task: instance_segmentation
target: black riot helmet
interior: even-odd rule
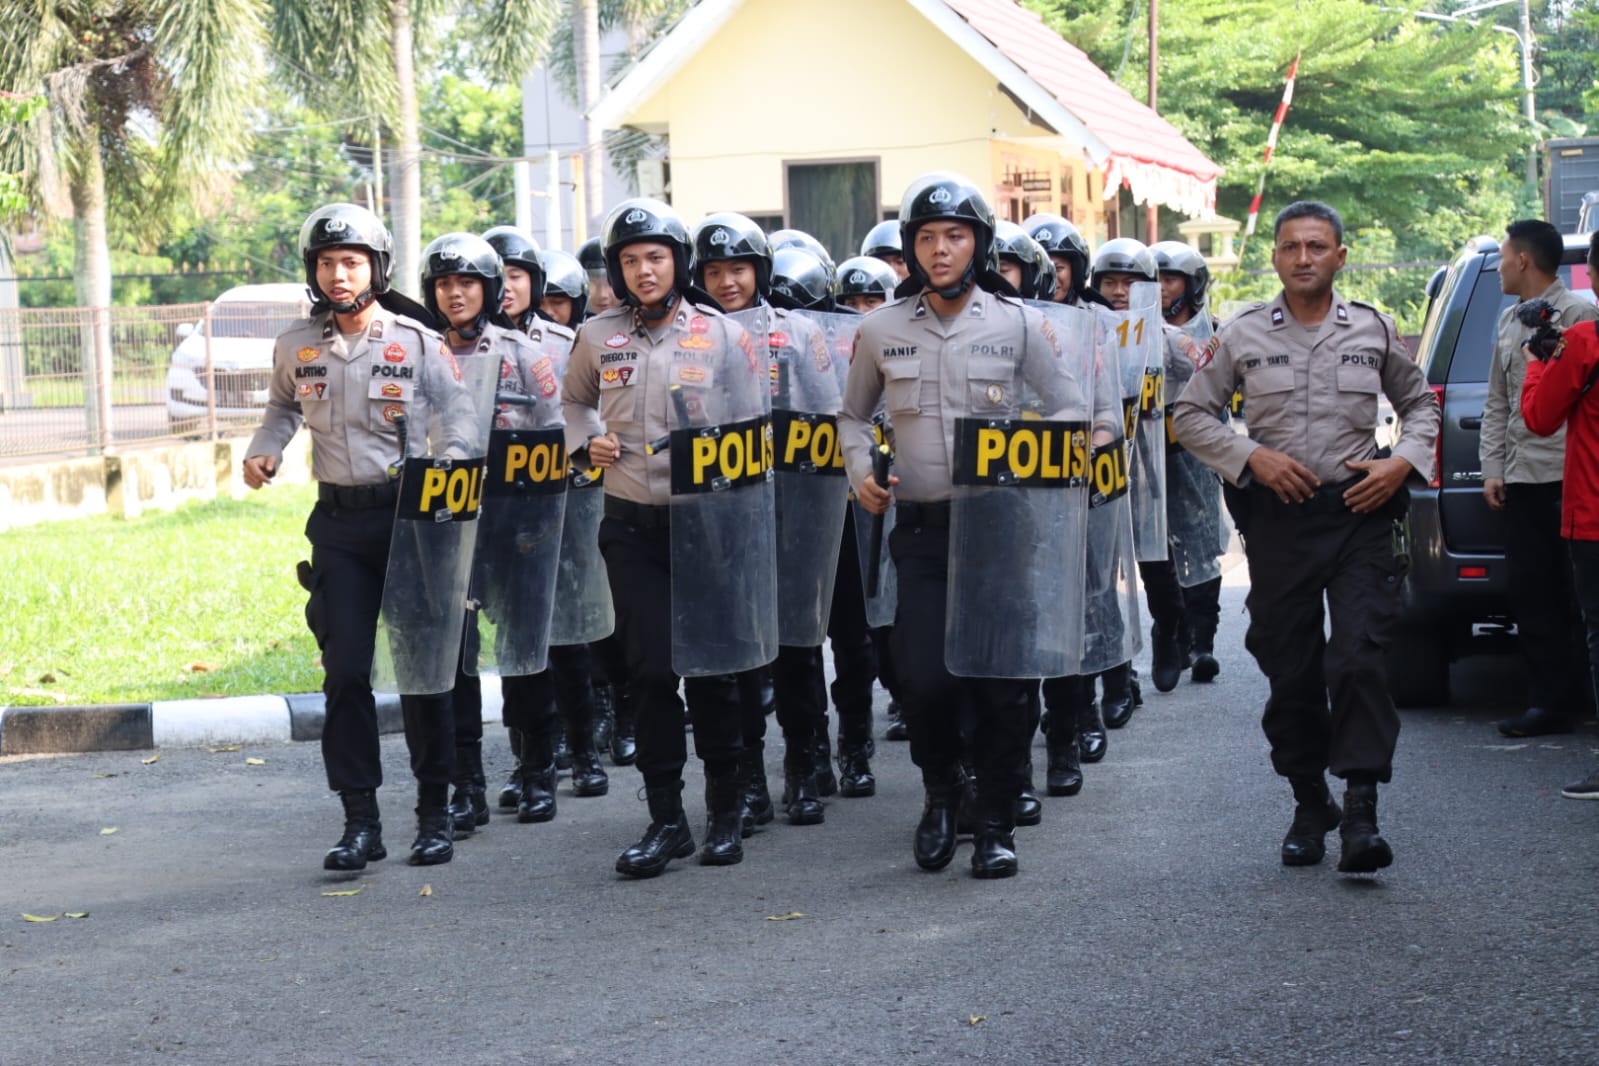
[[[503,265],[499,254],[485,239],[469,233],[457,232],[443,235],[435,239],[423,250],[421,280],[423,303],[442,329],[451,325],[439,308],[435,286],[435,281],[448,276],[463,275],[477,278],[482,282],[483,302],[478,316],[471,328],[453,327],[462,338],[475,338],[480,334],[486,321],[493,319],[499,324],[510,324],[500,308],[504,290]]]
[[[1092,259],[1090,284],[1097,288],[1099,279],[1103,274],[1114,273],[1129,274],[1151,282],[1159,282],[1154,257],[1143,243],[1132,238],[1117,238],[1107,242],[1099,248]]]
[[[350,203],[332,203],[312,213],[302,225],[298,239],[298,249],[304,265],[307,286],[312,297],[313,311],[328,308],[340,313],[352,313],[364,307],[376,297],[389,291],[392,266],[393,244],[391,234],[378,217],[365,208]],[[370,287],[348,304],[334,304],[319,288],[316,278],[316,256],[320,251],[337,247],[357,248],[368,252],[371,263]]]
[[[892,300],[898,283],[898,275],[882,260],[866,253],[848,259],[839,265],[837,286],[839,299],[861,296],[881,297],[885,300]]]
[[[875,225],[868,231],[860,247],[860,255],[881,259],[888,255],[898,256],[904,259],[898,220],[886,220]]]
[[[1163,241],[1150,246],[1149,252],[1154,256],[1158,273],[1162,274],[1171,273],[1182,275],[1186,281],[1184,294],[1166,313],[1167,317],[1174,317],[1184,303],[1197,315],[1204,311],[1210,277],[1207,263],[1198,250],[1181,241]]]
[[[775,308],[792,310],[830,311],[834,309],[831,272],[823,261],[812,252],[802,247],[792,246],[778,250],[773,256],[771,286],[769,301]]]
[[[914,180],[904,194],[899,218],[902,251],[909,273],[906,292],[927,287],[929,282],[915,254],[916,233],[925,224],[935,221],[958,221],[972,226],[975,238],[975,252],[964,275],[956,285],[936,293],[946,299],[956,299],[981,280],[987,289],[1003,283],[993,271],[994,212],[978,187],[965,178],[950,172],[932,172]]]
[[[790,228],[774,231],[768,238],[773,254],[785,248],[798,247],[810,252],[825,266],[831,279],[836,273],[835,263],[830,253],[815,237],[805,231]]]
[[[562,250],[550,249],[540,254],[545,281],[542,291],[543,296],[555,295],[564,296],[572,300],[571,328],[575,328],[583,320],[586,313],[589,287],[589,275],[578,258]]]
[[[640,307],[639,300],[626,286],[620,263],[620,252],[628,245],[647,241],[666,245],[671,249],[674,261],[673,292],[668,296],[662,315],[670,312],[678,297],[689,289],[692,246],[689,232],[681,217],[672,207],[654,198],[640,197],[625,200],[610,212],[603,227],[603,246],[607,277],[612,290],[627,306]]]
[[[1090,257],[1087,245],[1079,230],[1070,221],[1057,214],[1043,213],[1030,216],[1022,222],[1022,228],[1051,256],[1061,256],[1067,260],[1071,268],[1073,296],[1080,298],[1088,283]]]
[[[1021,283],[1018,287],[1018,294],[1026,299],[1049,300],[1055,290],[1053,265],[1041,245],[1026,233],[1020,225],[1004,220],[996,221],[995,236],[995,253],[997,258],[1011,260],[1019,266],[1021,271]]]
[[[587,240],[577,250],[576,257],[585,271],[592,275],[606,275],[606,266],[604,253],[600,237],[594,237]]]
[[[766,236],[756,224],[744,215],[733,212],[720,212],[708,216],[695,227],[692,237],[693,251],[692,277],[695,285],[705,290],[704,269],[706,263],[719,260],[744,260],[753,264],[756,274],[756,292],[759,300],[765,300],[769,293],[772,268],[772,252]]]
[[[498,253],[505,267],[517,267],[528,273],[530,280],[530,304],[517,324],[519,328],[526,329],[536,312],[545,285],[544,268],[540,260],[540,249],[536,241],[528,234],[513,226],[496,226],[484,232],[481,237]]]

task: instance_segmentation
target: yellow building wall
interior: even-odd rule
[[[1046,136],[999,88],[994,79],[904,0],[749,0],[668,83],[624,120],[630,125],[669,127],[673,204],[691,221],[718,209],[770,215],[784,210],[784,160],[880,159],[879,194],[885,208],[896,209],[902,192],[917,176],[935,169],[954,170],[991,191],[997,179],[995,139]]]

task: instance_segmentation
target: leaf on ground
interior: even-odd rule
[[[116,777],[121,775],[115,773],[94,773],[91,778],[98,779],[107,779]]]
[[[771,921],[788,921],[808,917],[804,913],[796,911],[792,911],[781,915],[773,915],[767,916],[766,920]]]
[[[254,757],[247,757],[244,764],[251,766],[263,766],[267,764],[265,759]]]
[[[90,916],[90,912],[66,912],[64,916],[69,919],[83,919]]]
[[[325,891],[321,894],[325,897],[350,897],[355,896],[363,892],[366,886],[364,885],[352,890],[343,890]]]
[[[229,745],[209,748],[208,753],[220,753],[237,752],[242,749],[242,745]]]
[[[429,897],[433,894],[433,890],[431,884],[424,884],[419,892],[419,896],[424,897]]]
[[[40,676],[37,680],[39,684],[51,684],[56,683],[57,679],[54,673],[46,672]]]
[[[141,761],[143,765],[150,765],[156,763],[159,759],[159,755],[154,755]]]
[[[986,1015],[978,1015],[974,1014],[967,1017],[967,1024],[974,1027],[981,1024],[986,1021]]]
[[[41,916],[25,913],[21,915],[26,922],[35,923],[42,923],[53,922],[59,919],[62,915]]]
[[[100,830],[100,835],[107,836],[114,834],[118,832],[118,827],[105,827]]]
[[[212,672],[215,668],[214,664],[200,663],[192,663],[187,668],[188,672],[199,673]]]

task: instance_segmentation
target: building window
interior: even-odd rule
[[[812,234],[838,261],[855,254],[869,229],[879,221],[878,160],[872,159],[811,163],[785,163],[787,214],[789,225]]]
[[[783,215],[779,213],[745,213],[748,218],[764,232],[769,234],[779,229],[785,228]]]

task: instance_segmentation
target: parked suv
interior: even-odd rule
[[[178,327],[180,341],[171,358],[166,376],[168,421],[174,433],[190,433],[204,426],[210,406],[205,376],[208,346],[215,389],[215,409],[219,419],[256,418],[267,401],[275,337],[305,315],[309,307],[305,286],[291,283],[241,285],[224,291],[210,306],[209,342],[205,320]]]
[[[1435,466],[1428,486],[1413,490],[1410,512],[1412,566],[1404,588],[1402,621],[1388,652],[1389,687],[1400,706],[1438,705],[1449,701],[1449,662],[1482,648],[1484,632],[1505,632],[1512,623],[1508,605],[1503,516],[1486,505],[1478,446],[1499,313],[1517,301],[1500,290],[1498,242],[1491,237],[1476,237],[1429,286],[1429,306],[1416,357],[1443,409]],[[1591,300],[1594,294],[1585,264],[1588,240],[1574,235],[1566,237],[1560,276],[1571,290]]]

